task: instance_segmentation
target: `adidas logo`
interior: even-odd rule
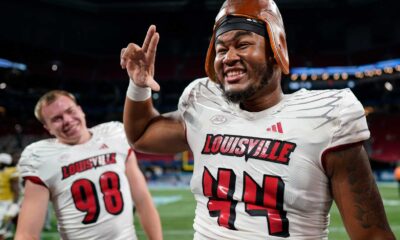
[[[108,149],[108,146],[107,145],[103,143],[100,147],[99,149]]]
[[[281,122],[277,122],[279,123],[274,124],[270,127],[269,127],[265,130],[268,132],[276,132],[283,133],[283,130]]]

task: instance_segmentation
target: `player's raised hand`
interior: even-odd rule
[[[156,52],[157,47],[159,39],[159,34],[156,30],[156,25],[151,25],[148,30],[142,46],[138,46],[137,44],[131,43],[125,48],[121,49],[120,63],[122,68],[127,70],[129,77],[133,80],[135,84],[141,87],[149,87],[155,91],[159,91],[160,87],[158,83],[154,80],[154,68]]]

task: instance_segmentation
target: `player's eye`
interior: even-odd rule
[[[227,52],[227,49],[223,47],[217,47],[216,49],[216,53],[219,54],[223,54]]]
[[[76,108],[74,107],[70,107],[72,108],[67,109],[66,113],[71,114],[75,114],[76,112]]]
[[[51,122],[56,123],[61,121],[62,119],[62,117],[60,116],[58,116],[53,118],[52,117]]]
[[[247,42],[242,42],[240,43],[239,43],[237,47],[240,49],[246,49],[250,44]]]

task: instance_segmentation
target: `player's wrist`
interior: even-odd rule
[[[129,84],[126,95],[127,97],[128,98],[133,101],[144,101],[150,98],[151,96],[151,91],[150,87],[141,87],[137,85],[130,79]]]

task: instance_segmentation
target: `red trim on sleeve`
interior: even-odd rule
[[[31,181],[31,182],[36,184],[41,185],[47,188],[47,187],[44,183],[39,177],[33,176],[26,176],[22,178],[26,181],[28,180]]]
[[[322,161],[322,165],[324,169],[325,173],[326,171],[326,156],[328,153],[342,150],[347,149],[354,146],[361,145],[362,145],[364,141],[360,141],[360,142],[351,143],[342,145],[340,145],[330,148],[326,149],[322,154],[321,161]]]
[[[126,163],[131,155],[132,154],[134,154],[134,150],[131,148],[129,148],[127,156],[125,160],[125,164]]]

